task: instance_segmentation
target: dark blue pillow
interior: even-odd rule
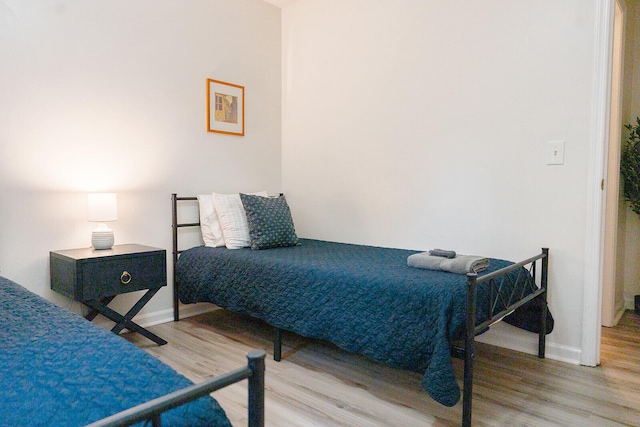
[[[289,207],[284,196],[274,197],[266,197],[243,194],[239,194],[246,213],[249,230],[251,249],[255,250],[280,247],[294,246],[298,244],[298,241]]]

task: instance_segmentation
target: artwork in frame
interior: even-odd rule
[[[211,79],[207,79],[207,131],[226,134],[244,136],[244,87],[229,83]]]

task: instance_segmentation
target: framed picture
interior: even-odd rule
[[[226,134],[244,136],[244,87],[237,85],[211,79],[207,79],[207,131]]]

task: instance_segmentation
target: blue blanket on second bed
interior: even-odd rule
[[[45,426],[82,426],[192,384],[189,380],[158,360],[122,338],[89,322],[82,318],[49,302],[7,279],[0,277],[0,317],[2,324],[0,331],[0,426],[14,427]],[[207,396],[162,414],[162,426],[231,426],[223,410],[213,398]]]
[[[260,318],[277,327],[309,337],[328,340],[348,351],[361,354],[390,366],[424,373],[422,387],[437,401],[448,406],[456,404],[461,396],[451,361],[450,346],[453,339],[462,332],[464,327],[467,278],[463,275],[407,267],[407,257],[417,252],[411,251],[301,239],[301,246],[255,251],[249,249],[229,250],[225,248],[196,247],[182,252],[176,269],[180,300],[184,303],[211,302],[230,310]],[[484,305],[488,297],[488,284],[479,286],[478,320],[486,320],[487,314]],[[507,261],[492,259],[485,274],[510,265]],[[507,296],[511,289],[504,289]]]

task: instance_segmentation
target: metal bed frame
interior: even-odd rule
[[[161,427],[161,414],[169,410],[192,401],[227,386],[248,379],[248,427],[264,427],[264,387],[265,359],[266,353],[262,350],[252,350],[247,355],[248,362],[246,366],[211,379],[182,389],[97,421],[86,427],[120,427],[129,426],[144,421],[151,421],[153,427]]]
[[[538,337],[538,358],[545,358],[547,319],[547,296],[549,248],[542,248],[541,253],[497,271],[481,276],[474,273],[467,274],[466,316],[464,340],[464,346],[453,345],[451,351],[452,356],[464,360],[462,427],[471,427],[472,415],[473,375],[475,352],[475,336],[487,330],[489,326],[499,321],[519,307],[536,298],[540,299],[541,312]],[[531,274],[535,283],[538,261],[541,265],[540,284],[536,291],[523,298],[520,294],[517,301],[511,304],[512,294],[507,302],[502,296],[500,290],[503,280],[510,280],[507,274],[520,268],[528,266],[528,274]],[[179,322],[179,309],[178,288],[176,284],[176,264],[182,251],[178,247],[178,229],[185,227],[198,227],[201,223],[179,223],[177,208],[179,202],[186,201],[197,201],[197,197],[183,197],[173,193],[171,198],[172,202],[173,262],[174,320]],[[477,286],[484,283],[489,283],[490,288],[489,307],[490,318],[482,323],[476,326],[477,298]],[[274,327],[274,360],[281,361],[282,330]],[[497,306],[508,306],[504,309],[495,313]]]

